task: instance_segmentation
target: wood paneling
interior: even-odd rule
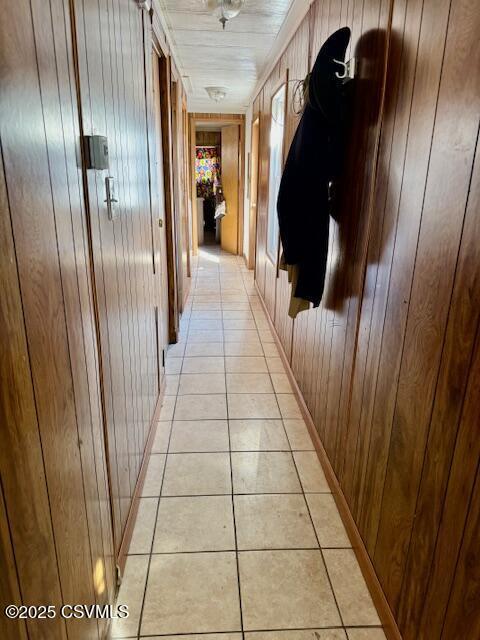
[[[480,24],[480,8],[473,0],[412,1],[396,0],[349,0],[339,3],[317,0],[256,99],[262,110],[257,239],[256,279],[319,435],[403,636],[410,640],[446,638],[477,637],[479,624],[478,557],[473,533],[478,522],[478,458],[478,418],[473,415],[472,395],[478,385],[478,328],[480,308],[480,269],[478,216],[480,180],[477,143],[480,90],[478,74],[461,72],[467,68],[478,68],[480,51],[474,40]],[[349,52],[358,60],[348,154],[342,179],[345,186],[336,221],[331,220],[325,294],[320,308],[298,315],[290,332],[287,314],[289,289],[280,275],[273,289],[265,257],[268,165],[269,104],[282,69],[302,77],[329,33],[346,24],[353,30]],[[293,130],[297,122],[287,116],[287,126]]]
[[[221,131],[205,131],[197,130],[195,138],[196,145],[201,146],[221,146]]]
[[[257,114],[252,120],[251,137],[251,147],[249,171],[249,192],[250,206],[248,224],[249,222],[248,247],[248,256],[247,265],[249,269],[255,269],[255,255],[256,233],[257,209],[258,187],[258,177],[259,139],[259,118]]]
[[[239,190],[240,150],[240,129],[239,125],[232,125],[222,126],[221,133],[221,159],[222,181],[223,190],[225,198],[227,215],[221,221],[221,247],[226,251],[234,254],[238,253]]]
[[[162,172],[156,157],[162,153],[155,123],[154,84],[159,95],[160,77],[151,70],[151,18],[132,0],[47,0],[21,0],[0,13],[1,120],[0,213],[0,317],[2,325],[0,419],[2,424],[0,450],[0,591],[2,603],[53,604],[59,610],[62,603],[113,603],[117,587],[115,566],[127,523],[131,524],[151,425],[158,417],[162,373],[158,355],[166,345],[165,251],[158,220],[164,205]],[[98,639],[107,635],[108,620],[64,620],[58,615],[52,620],[28,620],[25,624],[0,618],[1,638]],[[85,150],[81,142],[84,135],[101,134],[109,138],[109,172],[85,169]],[[113,175],[118,203],[114,220],[108,220],[104,177]]]
[[[18,2],[0,15],[1,37],[2,102],[1,107],[2,171],[1,243],[2,247],[2,326],[9,338],[2,341],[2,438],[0,460],[4,506],[2,532],[8,522],[20,597],[24,604],[99,603],[113,602],[115,581],[114,558],[101,405],[86,213],[83,198],[80,140],[69,7],[60,0],[48,2]],[[52,620],[29,620],[27,626],[29,637],[44,638],[98,638],[107,631],[105,621],[63,620],[58,616]]]
[[[105,199],[105,171],[88,170],[86,178],[96,293],[101,341],[101,355],[116,547],[118,552],[130,510],[148,435],[159,392],[159,356],[157,323],[164,317],[159,311],[166,304],[157,273],[161,273],[161,242],[158,223],[158,187],[153,193],[153,202],[150,195],[152,148],[149,144],[147,123],[155,117],[146,99],[147,91],[150,100],[153,92],[148,62],[151,54],[151,36],[148,14],[142,12],[134,2],[84,0],[75,7],[82,130],[85,135],[99,134],[107,136],[109,143],[109,174],[114,178],[118,203],[115,218],[109,221]]]

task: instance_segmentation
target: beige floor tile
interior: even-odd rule
[[[223,322],[224,330],[231,331],[243,331],[247,330],[256,332],[256,326],[253,318],[245,317],[247,318],[224,318]]]
[[[235,543],[232,501],[231,496],[200,496],[196,497],[161,498],[158,516],[153,549],[153,553],[193,552],[235,550]]]
[[[273,393],[273,389],[269,373],[227,373],[226,377],[228,393]]]
[[[250,304],[248,301],[242,302],[231,302],[223,301],[222,304],[222,308],[224,311],[227,310],[233,310],[237,311],[242,310],[250,310]]]
[[[166,383],[165,390],[165,395],[169,396],[173,396],[177,395],[179,384],[180,376],[178,373],[173,375],[165,375],[165,382]]]
[[[270,329],[257,327],[258,329],[259,336],[262,343],[274,343],[275,339]]]
[[[265,358],[262,356],[255,356],[249,357],[243,356],[227,356],[225,359],[225,368],[228,373],[267,373],[268,371]]]
[[[302,415],[297,401],[295,395],[292,393],[285,394],[283,393],[281,394],[277,393],[277,399],[280,409],[281,414],[283,419],[301,419]]]
[[[160,421],[170,421],[173,417],[174,410],[176,401],[176,396],[164,396],[160,413],[159,417]]]
[[[188,374],[201,373],[205,374],[210,373],[223,373],[225,368],[223,356],[215,357],[217,356],[205,356],[203,357],[185,357],[183,363],[182,374]]]
[[[318,548],[318,544],[303,495],[251,495],[247,496],[235,496],[235,517],[237,533],[238,548],[242,550],[269,549]]]
[[[129,554],[149,554],[151,551],[158,502],[158,498],[140,498],[138,510],[129,549]]]
[[[183,635],[179,637],[178,635],[172,636],[157,636],[155,637],[149,636],[149,640],[242,640],[242,633],[237,633],[229,634],[222,633],[220,634],[205,634]]]
[[[245,344],[254,343],[260,344],[260,342],[258,334],[256,330],[224,330],[224,334],[225,342],[237,342]]]
[[[242,343],[244,342],[225,342],[225,356],[263,356],[263,350],[260,342]]]
[[[271,373],[271,377],[275,392],[278,394],[291,394],[293,391],[288,377],[286,373]]]
[[[380,621],[361,572],[353,550],[349,549],[327,549],[323,551],[327,569],[345,626],[380,625]]]
[[[195,305],[197,303],[220,303],[220,293],[218,290],[217,292],[209,294],[201,292],[193,295],[192,301],[192,305]]]
[[[179,342],[181,343],[172,344],[168,346],[167,355],[167,360],[174,357],[183,357],[185,350],[185,343],[183,342]]]
[[[223,328],[223,322],[221,318],[213,319],[198,318],[190,319],[189,328],[189,335],[196,331],[221,331]]]
[[[341,623],[319,550],[296,550],[280,551],[239,552],[239,565],[244,630],[285,629],[296,629],[317,627],[340,626]]]
[[[127,558],[117,602],[128,606],[129,614],[128,618],[120,619],[116,618],[112,621],[111,634],[111,638],[121,638],[136,637],[138,632],[142,605],[149,560],[149,555],[129,555]]]
[[[249,309],[241,309],[237,310],[231,309],[223,309],[223,317],[224,321],[228,319],[242,319],[253,320],[254,316]]]
[[[141,495],[144,497],[150,497],[159,496],[161,488],[166,456],[163,454],[151,453],[145,477],[143,488]]]
[[[180,377],[180,383],[178,393],[179,395],[200,394],[221,394],[226,392],[225,381],[225,377],[224,373],[205,373],[186,374],[182,373]]]
[[[293,462],[291,454],[286,452],[233,452],[232,457],[232,464],[234,493],[239,494],[272,493],[299,493],[301,489]]]
[[[152,556],[144,606],[141,633],[145,635],[237,631],[241,628],[235,552],[218,553],[158,555]]]
[[[189,343],[186,345],[185,354],[186,357],[217,356],[224,356],[224,348],[223,341],[220,342],[208,343]]]
[[[230,461],[228,453],[189,453],[187,454],[177,454],[168,456],[165,472],[165,476],[162,491],[162,495],[166,496],[207,495],[231,494],[231,484]]]
[[[382,628],[368,627],[362,628],[347,628],[347,632],[348,640],[386,640],[385,634]]]
[[[179,374],[182,366],[183,358],[179,357],[167,357],[165,365],[165,371],[167,375],[172,375]]]
[[[292,450],[315,450],[307,427],[303,419],[284,419],[283,421]]]
[[[285,368],[282,361],[280,357],[266,357],[267,366],[270,373],[285,373]]]
[[[171,421],[158,421],[156,431],[152,448],[152,453],[166,453],[168,449],[168,445],[170,436],[171,426]]]
[[[191,320],[198,319],[222,319],[222,311],[217,309],[206,309],[200,310],[192,311],[190,318]]]
[[[313,629],[311,630],[282,631],[266,632],[253,632],[245,634],[245,640],[347,640],[347,637],[343,629]]]
[[[231,451],[289,451],[290,449],[281,420],[267,419],[253,419],[251,420],[229,420]]]
[[[351,547],[351,545],[333,497],[332,494],[319,494],[308,494],[306,498],[321,547]]]
[[[225,395],[203,394],[205,395],[186,395],[178,396],[177,398],[174,416],[174,420],[190,420],[213,419],[227,419],[226,399]]]
[[[245,393],[241,394],[231,394],[230,392],[227,396],[228,400],[228,414],[230,419],[247,419],[270,418],[280,418],[280,414],[277,403],[276,398],[274,394],[249,394]]]
[[[198,344],[211,343],[222,342],[223,338],[223,334],[222,330],[189,330],[187,341],[187,345],[192,344]]]
[[[222,302],[225,303],[232,303],[248,301],[248,297],[245,291],[242,293],[233,294],[228,294],[222,293]]]
[[[277,345],[274,343],[264,342],[262,346],[263,346],[264,353],[266,357],[279,357],[279,351]]]
[[[169,453],[198,452],[229,451],[229,445],[228,422],[225,420],[193,420],[189,421],[174,421],[171,435]]]
[[[305,493],[326,492],[331,492],[327,482],[316,452],[314,451],[296,451],[293,454],[303,488]]]
[[[222,305],[220,301],[214,302],[207,302],[199,301],[195,299],[192,304],[192,311],[201,310],[222,310]]]

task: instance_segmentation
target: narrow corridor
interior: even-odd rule
[[[202,249],[195,265],[190,296],[182,318],[181,341],[170,348],[167,360],[167,386],[118,601],[129,606],[130,618],[113,623],[112,638],[177,637],[214,640],[380,640],[385,637],[304,422],[253,283],[253,273],[245,268],[243,259],[210,247]]]

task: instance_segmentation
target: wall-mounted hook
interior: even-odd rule
[[[356,66],[356,62],[355,58],[351,58],[351,59],[345,62],[334,59],[333,60],[336,64],[340,65],[343,69],[342,73],[336,72],[335,74],[337,78],[344,80],[349,80],[355,78]]]

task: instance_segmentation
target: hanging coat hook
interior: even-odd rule
[[[353,79],[355,76],[356,66],[356,62],[355,58],[352,58],[346,62],[341,61],[336,59],[333,59],[334,62],[339,65],[343,68],[343,72],[335,72],[335,76],[340,79],[345,80]]]

